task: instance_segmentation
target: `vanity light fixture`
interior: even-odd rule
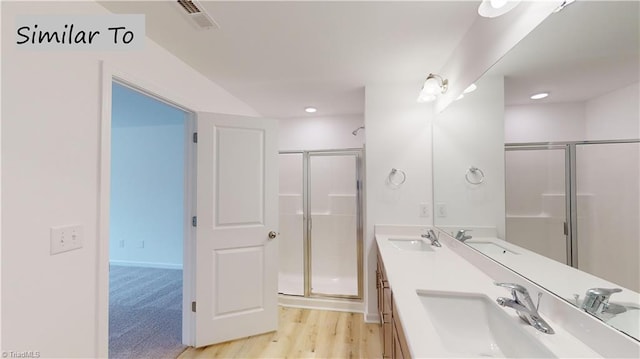
[[[530,96],[530,99],[535,100],[543,99],[549,96],[549,93],[547,92],[540,92],[542,93],[537,93]]]
[[[483,0],[478,9],[479,15],[483,17],[492,18],[500,16],[510,11],[516,7],[520,2],[520,0]]]
[[[305,112],[309,113],[313,113],[317,112],[317,108],[313,107],[307,107],[303,110],[305,110]]]
[[[430,73],[425,80],[419,95],[417,101],[421,103],[434,101],[437,97],[438,94],[443,94],[447,92],[448,86],[448,80],[444,79],[440,76],[436,74]]]

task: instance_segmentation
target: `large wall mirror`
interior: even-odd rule
[[[434,122],[434,221],[436,226],[451,233],[466,244],[537,283],[604,322],[639,341],[640,337],[640,128],[640,1],[577,1],[559,12],[552,14],[477,81],[475,91],[466,93],[441,113]],[[608,304],[596,306],[588,304],[598,293]],[[537,100],[530,96],[547,93]]]

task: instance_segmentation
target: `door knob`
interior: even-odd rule
[[[277,233],[274,231],[270,231],[268,235],[268,238],[271,239],[275,239],[277,237]]]

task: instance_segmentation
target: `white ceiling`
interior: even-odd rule
[[[560,12],[553,14],[523,40],[489,71],[490,74],[505,75],[505,102],[509,105],[538,103],[579,102],[588,100],[639,81],[640,77],[640,1],[577,1]],[[551,92],[550,96],[543,100],[534,101],[529,99],[530,94],[544,91]]]
[[[188,21],[175,1],[163,2],[100,2],[114,13],[146,13],[147,35],[191,66],[267,117],[282,118],[307,116],[303,110],[307,105],[318,107],[317,116],[348,114],[360,114],[364,112],[364,85],[375,83],[415,81],[417,97],[421,80],[430,72],[438,71],[476,18],[479,1],[367,2],[358,1],[342,2],[201,1],[202,5],[221,27],[216,30],[198,30]]]

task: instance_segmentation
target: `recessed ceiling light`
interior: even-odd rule
[[[306,107],[305,110],[305,112],[309,113],[313,113],[317,112],[317,108],[313,107]]]
[[[519,4],[520,0],[483,0],[478,9],[478,13],[483,17],[492,18],[500,16],[507,13],[513,9]]]
[[[476,90],[477,89],[477,85],[476,87],[475,83],[473,83],[465,89],[463,93],[466,94],[467,94]]]
[[[530,96],[531,99],[536,100],[543,99],[549,96],[549,93],[547,92],[543,92],[541,93],[537,93]]]

